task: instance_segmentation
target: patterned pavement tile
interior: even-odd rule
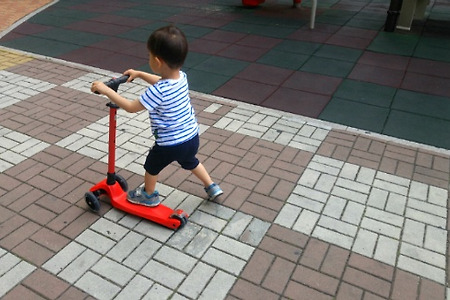
[[[39,69],[55,67],[57,63],[40,61],[36,59],[1,71],[14,81],[43,87],[32,89],[34,93],[0,108],[2,119],[0,127],[0,193],[2,197],[0,217],[0,266],[1,296],[18,298],[38,296],[48,299],[68,297],[106,299],[138,298],[211,299],[281,299],[408,299],[445,299],[447,277],[446,264],[448,177],[450,166],[448,153],[346,129],[334,125],[216,97],[193,92],[191,96],[200,123],[202,144],[199,156],[226,193],[217,203],[206,202],[200,184],[187,172],[172,164],[162,173],[158,187],[166,205],[181,208],[190,215],[188,224],[181,231],[175,232],[115,209],[105,200],[98,215],[88,212],[83,196],[90,186],[104,176],[107,160],[108,111],[105,98],[90,94],[89,87],[93,80],[105,80],[119,74],[59,66],[53,74],[66,70],[69,75],[60,81],[51,76],[44,80],[38,79]],[[147,149],[153,144],[146,113],[131,115],[119,110],[117,138],[117,166],[131,186],[142,184],[142,165]],[[145,86],[141,81],[121,86],[120,92],[128,98],[136,97]],[[3,96],[14,95],[11,80],[5,78]],[[33,131],[25,126],[26,120],[33,120],[33,126],[42,129]],[[43,289],[43,281],[56,285],[58,289]],[[27,64],[36,68],[31,73],[21,67]],[[32,103],[40,104],[37,110],[28,113]],[[57,136],[54,128],[62,129]]]

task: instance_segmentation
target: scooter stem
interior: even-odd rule
[[[108,148],[109,146],[108,155],[108,161],[107,184],[109,185],[114,185],[116,181],[115,170],[115,159],[116,137],[116,127],[117,109],[120,107],[111,102],[106,104],[110,108],[109,123],[109,135]]]

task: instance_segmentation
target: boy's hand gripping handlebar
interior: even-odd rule
[[[118,91],[118,88],[120,84],[127,82],[129,75],[124,75],[122,76],[117,78],[113,78],[103,83],[107,86],[116,92]],[[97,91],[94,93],[99,94]]]

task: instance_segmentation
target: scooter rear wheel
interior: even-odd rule
[[[180,221],[180,224],[178,228],[176,229],[179,230],[181,229],[187,224],[188,220],[186,213],[178,211],[174,213],[169,217],[175,219],[176,219]]]

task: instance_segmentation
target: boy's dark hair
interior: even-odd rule
[[[162,59],[171,69],[176,69],[181,68],[184,62],[188,52],[188,45],[187,40],[184,34],[180,29],[173,25],[169,25],[158,29],[151,34],[147,42],[147,47],[151,54]]]

